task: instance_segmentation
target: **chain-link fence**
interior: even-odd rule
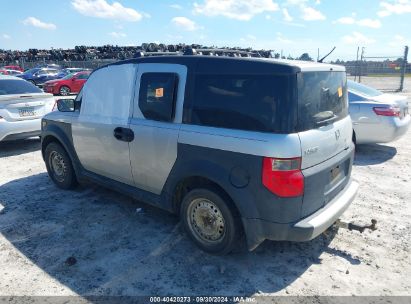
[[[198,45],[187,45],[183,44],[173,45],[169,45],[150,43],[145,43],[140,46],[130,47],[111,46],[93,47],[77,46],[73,49],[61,50],[40,50],[32,49],[23,52],[19,51],[8,51],[0,50],[0,66],[10,64],[19,64],[24,70],[46,64],[57,64],[64,68],[72,67],[94,69],[106,64],[125,59],[131,58],[140,52],[166,52],[183,51],[188,48],[201,49],[208,48],[212,51],[214,47],[206,47]],[[395,56],[374,56],[366,54],[366,49],[358,47],[357,52],[357,58],[354,60],[342,61],[338,60],[332,63],[344,65],[346,68],[348,77],[353,80],[367,84],[384,91],[402,91],[404,88],[404,81],[408,76],[411,80],[411,64],[408,63],[408,45]],[[272,57],[277,58],[275,51],[264,50],[252,51],[262,57]],[[233,49],[238,51],[249,52],[253,50],[250,48],[245,49],[235,48],[222,48],[228,50]],[[308,56],[307,61],[312,59]]]
[[[356,60],[343,62],[336,62],[345,66],[349,77],[354,80],[366,84],[372,84],[372,86],[383,91],[402,91],[404,88],[404,79],[411,76],[411,64],[408,63],[408,46],[405,46],[403,53],[396,56],[368,56],[365,52],[365,48],[358,48]]]
[[[23,59],[22,59],[17,62],[17,63],[25,70],[40,66],[41,65],[52,64],[56,64],[62,67],[63,68],[80,68],[95,69],[106,64],[112,63],[117,61],[119,60],[111,59],[99,59],[83,61],[61,61],[49,60],[33,61],[27,62]]]

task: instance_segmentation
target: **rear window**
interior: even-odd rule
[[[351,91],[358,93],[362,95],[367,95],[365,96],[373,97],[378,96],[383,94],[382,92],[373,88],[360,84],[356,82],[348,80],[348,89]]]
[[[346,72],[327,72],[309,72],[299,73],[297,77],[298,87],[298,131],[302,131],[316,128],[341,119],[348,115],[347,91]]]
[[[43,91],[31,83],[23,80],[0,80],[0,95],[17,94],[36,93],[40,93]]]
[[[190,106],[188,118],[185,122],[199,125],[253,131],[283,133],[287,133],[290,128],[292,102],[294,97],[295,76],[285,75],[240,75],[198,75],[195,79],[195,88],[194,97]]]

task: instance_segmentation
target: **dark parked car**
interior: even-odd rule
[[[43,83],[49,80],[57,79],[58,77],[59,70],[55,69],[47,68],[35,68],[27,71],[21,75],[16,76],[31,82],[36,85],[41,86],[43,85]]]
[[[55,64],[41,64],[43,65],[38,65],[37,68],[47,68],[60,70],[63,68],[59,65]]]

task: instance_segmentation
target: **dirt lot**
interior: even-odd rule
[[[254,251],[238,253],[222,257],[210,256],[197,249],[181,230],[176,217],[113,192],[96,186],[81,187],[73,192],[58,190],[47,176],[39,147],[39,139],[0,145],[0,295],[249,295],[411,295],[411,243],[411,130],[404,138],[391,144],[359,146],[356,156],[353,177],[360,182],[359,195],[341,219],[366,223],[373,217],[378,220],[378,231],[361,233],[341,230],[305,243],[266,242]],[[411,82],[406,87],[411,88]]]

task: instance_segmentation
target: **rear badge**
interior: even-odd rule
[[[337,141],[340,137],[340,130],[336,130],[335,133],[335,137]]]
[[[318,146],[316,147],[312,147],[305,150],[304,151],[304,155],[310,155],[316,153],[318,150]]]

